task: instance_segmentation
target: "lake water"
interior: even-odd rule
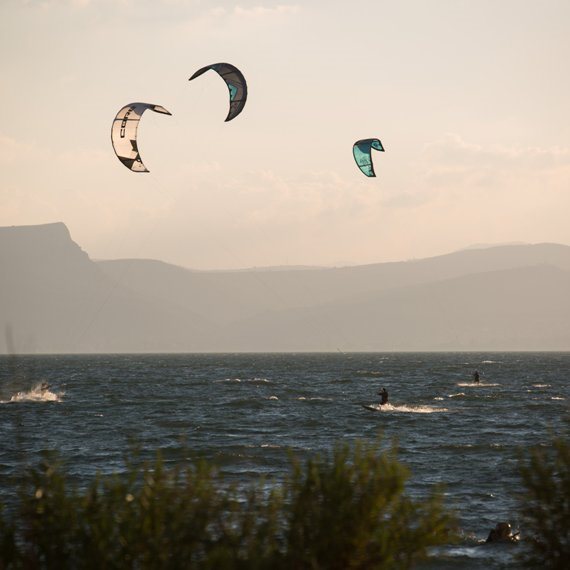
[[[519,530],[516,493],[521,488],[517,470],[517,452],[566,431],[570,397],[570,353],[339,353],[331,354],[254,354],[39,356],[0,357],[0,494],[9,501],[22,463],[35,463],[41,450],[57,449],[75,478],[86,481],[98,472],[107,473],[121,470],[130,439],[134,437],[150,459],[160,447],[168,463],[188,460],[188,454],[213,461],[233,480],[246,483],[263,475],[279,479],[289,471],[290,451],[301,458],[331,450],[337,441],[375,440],[380,433],[399,441],[400,457],[412,473],[407,489],[415,497],[425,497],[436,484],[445,483],[446,503],[457,511],[464,539],[461,544],[443,549],[433,563],[433,568],[482,568],[517,567],[512,557],[518,546],[480,544],[497,521],[508,520]],[[379,411],[364,408],[379,403],[378,390],[385,386],[390,394],[389,404]],[[470,378],[476,368],[481,374],[480,384],[474,384]],[[43,381],[49,382],[50,389],[42,394],[38,386]]]

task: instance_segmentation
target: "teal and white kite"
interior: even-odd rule
[[[384,152],[384,148],[380,140],[376,138],[371,139],[363,139],[354,143],[353,148],[353,154],[357,165],[364,174],[369,177],[375,177],[375,174],[371,154],[372,149]]]

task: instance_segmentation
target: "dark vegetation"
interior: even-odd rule
[[[408,471],[398,462],[395,447],[385,452],[378,443],[337,446],[330,456],[318,456],[305,463],[294,462],[290,474],[284,483],[265,485],[264,481],[243,489],[228,484],[212,466],[201,461],[185,467],[167,468],[159,455],[152,463],[139,463],[135,454],[123,474],[98,478],[81,490],[71,483],[61,462],[48,453],[37,467],[29,469],[22,482],[18,501],[0,512],[0,569],[117,569],[121,568],[160,569],[194,568],[205,569],[407,569],[426,557],[429,546],[452,542],[452,517],[444,508],[438,491],[424,501],[414,501],[404,494]],[[535,447],[520,457],[521,480],[520,507],[525,545],[520,547],[519,561],[526,566],[565,570],[570,559],[570,446],[565,438],[557,437],[549,446]]]
[[[77,490],[69,483],[63,467],[54,457],[46,456],[39,466],[29,471],[15,511],[0,517],[0,568],[78,568],[109,569],[116,568],[293,569],[408,568],[425,556],[428,546],[446,543],[450,517],[442,507],[440,495],[436,493],[425,501],[413,501],[403,493],[408,471],[397,461],[395,450],[382,452],[378,444],[337,447],[330,457],[316,457],[305,464],[295,463],[286,482],[265,487],[262,482],[245,490],[229,486],[211,466],[201,462],[185,468],[167,468],[159,456],[153,464],[129,465],[124,475],[95,479],[87,489]]]
[[[524,491],[520,498],[520,509],[526,534],[529,538],[528,543],[530,548],[523,551],[521,561],[528,566],[546,569],[567,570],[570,566],[570,445],[567,438],[555,437],[550,447],[533,447],[526,456],[521,457],[520,470]]]

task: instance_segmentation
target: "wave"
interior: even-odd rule
[[[21,391],[11,396],[10,400],[6,401],[0,401],[0,403],[27,402],[60,402],[64,392],[57,393],[53,392],[49,389],[42,389],[42,384],[38,383],[32,387],[29,391]]]
[[[377,404],[363,405],[365,408],[374,411],[388,412],[405,413],[411,413],[426,414],[448,412],[447,408],[434,407],[425,405],[416,406],[396,405],[396,406],[388,403],[383,405]]]
[[[296,399],[303,401],[333,401],[333,398],[321,397],[309,397],[301,396]]]
[[[456,384],[456,385],[460,387],[480,387],[478,386],[487,387],[495,387],[501,385],[497,383],[479,382],[480,383],[472,382],[460,382]]]
[[[270,379],[257,377],[251,378],[242,378],[236,377],[234,378],[226,378],[222,380],[214,380],[215,383],[226,382],[230,382],[239,383],[243,382],[252,383],[271,383]]]

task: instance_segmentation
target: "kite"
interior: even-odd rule
[[[198,77],[211,69],[217,72],[227,84],[229,90],[230,102],[230,108],[225,121],[229,121],[236,117],[244,108],[247,98],[247,86],[246,81],[241,71],[231,64],[225,63],[218,63],[206,66],[195,72],[189,80],[190,81]]]
[[[353,153],[355,161],[362,172],[369,177],[375,177],[375,174],[371,156],[371,150],[374,149],[379,151],[383,151],[385,150],[380,140],[376,138],[372,139],[363,139],[354,143],[353,148]]]
[[[137,129],[143,113],[148,109],[161,114],[172,115],[163,106],[145,103],[137,102],[124,106],[117,114],[112,125],[111,138],[114,150],[120,161],[129,169],[134,172],[149,172],[143,163],[139,153],[137,141]]]

